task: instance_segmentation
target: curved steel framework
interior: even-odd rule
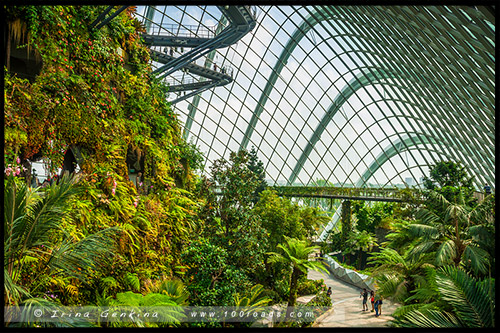
[[[232,81],[224,86],[216,87],[176,103],[174,107],[185,121],[184,135],[205,152],[207,167],[215,158],[228,157],[229,151],[256,146],[260,160],[264,162],[269,183],[281,185],[307,185],[321,179],[338,186],[392,187],[402,185],[418,185],[422,176],[428,174],[428,166],[442,160],[453,160],[462,163],[475,178],[478,190],[486,183],[495,186],[495,21],[494,6],[263,6],[257,8],[255,27],[235,44],[212,50],[197,65],[207,67],[215,62],[234,69]],[[147,6],[137,8],[137,15],[147,26],[198,26],[198,31],[222,31],[227,24],[227,7],[203,6]],[[159,69],[163,64],[153,63]]]

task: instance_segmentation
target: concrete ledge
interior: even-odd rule
[[[342,267],[337,261],[328,255],[324,254],[323,257],[328,269],[332,275],[336,278],[345,282],[353,285],[359,288],[366,288],[370,290],[375,290],[374,285],[374,280],[369,276],[362,274],[350,269]]]

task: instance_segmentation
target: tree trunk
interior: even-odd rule
[[[294,267],[291,275],[290,284],[290,290],[286,314],[286,318],[289,318],[290,314],[292,312],[292,308],[293,306],[294,308],[297,296],[298,279],[300,275],[300,271],[298,268]]]

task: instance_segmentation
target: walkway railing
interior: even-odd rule
[[[400,188],[362,188],[340,187],[327,187],[305,186],[273,186],[280,196],[295,197],[324,198],[337,199],[363,200],[370,201],[402,201],[402,194]]]
[[[162,35],[182,37],[197,38],[214,38],[216,34],[216,26],[189,25],[171,24],[164,24],[158,25],[153,22],[149,32],[150,35]]]

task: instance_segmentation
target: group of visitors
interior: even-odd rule
[[[371,312],[375,312],[375,316],[377,317],[381,315],[383,301],[382,300],[382,296],[381,296],[377,294],[372,290],[371,289],[369,293],[366,288],[363,288],[359,296],[363,298],[362,304],[363,308],[362,311],[368,311],[368,307],[367,303],[368,299],[368,295],[370,292],[370,299],[372,306]]]

